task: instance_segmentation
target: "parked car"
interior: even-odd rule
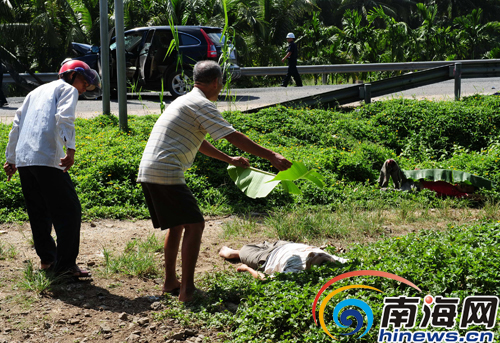
[[[176,97],[186,93],[191,87],[190,79],[192,75],[192,69],[195,63],[201,60],[212,60],[219,61],[221,56],[225,37],[222,36],[222,29],[217,27],[197,26],[176,26],[175,30],[179,39],[179,48],[166,55],[174,36],[170,26],[154,26],[131,29],[125,32],[126,75],[129,82],[137,88],[145,90],[160,91],[162,87],[162,80],[164,89],[169,91],[172,96]],[[98,70],[101,74],[99,47],[80,43],[71,43],[72,58],[84,61],[92,68]],[[110,43],[110,68],[111,88],[116,89],[116,41],[115,36]],[[233,46],[229,44],[229,56],[230,70],[233,80],[240,76],[236,58],[236,52]]]

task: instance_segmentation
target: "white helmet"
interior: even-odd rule
[[[295,39],[295,35],[292,33],[288,33],[286,37],[287,39],[290,38]]]

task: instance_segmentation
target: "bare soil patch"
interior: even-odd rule
[[[33,292],[27,291],[19,287],[19,282],[23,277],[26,262],[30,260],[37,269],[39,265],[39,260],[32,246],[31,234],[29,223],[0,225],[0,239],[5,247],[14,246],[18,255],[13,259],[0,260],[0,342],[162,342],[170,340],[177,342],[189,342],[216,341],[216,333],[192,328],[182,327],[177,320],[167,320],[159,323],[153,319],[154,313],[162,310],[161,297],[162,277],[154,280],[134,278],[118,275],[114,277],[104,277],[98,272],[104,263],[103,248],[119,253],[123,251],[127,243],[135,239],[144,240],[153,233],[161,243],[164,238],[164,232],[153,229],[150,220],[140,221],[101,220],[82,224],[80,254],[78,260],[79,266],[93,272],[93,280],[67,284],[48,294],[40,296]],[[222,239],[222,224],[231,217],[207,218],[197,269],[197,274],[234,267],[218,256],[218,250],[224,245],[239,247],[251,241],[259,240],[259,237],[231,239],[227,240]],[[159,252],[157,259],[159,264],[163,264],[163,256]],[[181,265],[179,255],[178,266],[179,274]]]

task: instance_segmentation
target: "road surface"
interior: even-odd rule
[[[254,108],[291,100],[346,87],[351,85],[322,85],[318,86],[290,87],[285,88],[279,87],[231,89],[229,96],[221,95],[216,105],[221,111],[232,110],[238,110],[242,111]],[[373,99],[372,101],[402,97],[420,99],[425,98],[439,100],[454,100],[454,79],[444,82],[417,88]],[[132,115],[160,114],[160,105],[158,93],[143,93],[139,96],[130,94],[127,104],[127,114]],[[462,79],[462,96],[477,94],[493,94],[500,90],[500,78],[484,78],[482,79]],[[77,107],[77,117],[84,118],[94,117],[102,113],[102,100],[79,100]],[[0,107],[0,123],[11,123],[15,114],[15,110],[21,105],[24,99],[23,97],[8,97],[9,107]],[[110,105],[112,114],[119,115],[117,100],[112,100]],[[163,98],[167,106],[174,100],[168,95]]]

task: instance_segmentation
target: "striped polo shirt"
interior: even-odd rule
[[[236,131],[231,124],[225,121],[216,107],[199,88],[194,87],[192,91],[185,95],[178,98],[171,103],[155,124],[153,128],[143,154],[139,168],[137,182],[142,182],[167,185],[180,184],[185,184],[184,173],[191,166],[200,147],[208,132],[214,141],[224,137]]]

